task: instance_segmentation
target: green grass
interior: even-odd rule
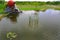
[[[51,8],[52,9],[60,10],[60,5],[47,5],[47,4],[44,4],[44,5],[39,5],[35,3],[35,4],[32,3],[31,4],[20,4],[20,3],[16,3],[17,6],[20,10],[41,10],[43,11],[47,9],[50,9]],[[3,13],[4,12],[5,6],[6,4],[0,4],[0,13]],[[36,4],[36,5],[35,4]]]
[[[17,7],[21,10],[42,10],[43,11],[47,9],[53,9],[60,10],[60,6],[58,5],[59,6],[53,5],[54,6],[50,5],[18,5],[17,3]]]
[[[5,5],[4,4],[0,4],[0,13],[2,13],[4,11],[5,7]]]

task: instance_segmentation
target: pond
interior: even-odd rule
[[[15,32],[17,35],[17,37],[12,40],[60,40],[60,10],[48,9],[45,11],[33,11],[35,10],[27,11],[23,11],[23,13],[18,14],[14,14],[6,16],[7,17],[2,17],[0,21],[0,40],[9,40],[9,38],[7,38],[7,33],[10,32]],[[2,15],[2,14],[1,13],[1,15]]]

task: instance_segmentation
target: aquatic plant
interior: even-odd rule
[[[17,37],[17,34],[14,32],[8,32],[7,34],[7,38],[11,40]]]

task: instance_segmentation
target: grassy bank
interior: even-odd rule
[[[4,5],[2,4],[0,4],[0,12],[3,12],[4,8]]]
[[[18,5],[17,3],[17,7],[21,10],[42,10],[43,11],[47,9],[53,9],[60,10],[60,6],[59,5],[55,6],[57,5],[38,5],[40,6],[36,5]]]
[[[60,2],[56,2],[58,1],[54,2],[16,2],[17,5],[19,9],[24,10],[45,10],[50,8],[53,9],[60,10]]]
[[[47,9],[53,9],[60,10],[60,6],[58,2],[58,5],[55,5],[56,3],[55,4],[51,2],[52,3],[46,2],[16,2],[17,7],[21,10],[43,10],[43,11]],[[5,3],[0,3],[0,13],[2,13],[4,11],[5,7],[6,3],[5,5],[6,1]],[[53,4],[54,4],[54,5],[53,6]]]
[[[4,2],[0,1],[0,13],[2,13],[4,11],[5,7]]]

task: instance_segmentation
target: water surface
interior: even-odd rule
[[[3,40],[9,40],[6,36],[7,33],[10,32],[14,32],[18,35],[17,36],[15,39],[12,40],[60,40],[60,10],[47,9],[47,10],[43,12],[44,11],[39,11],[39,12],[31,10],[32,11],[23,11],[23,13],[18,14],[10,15],[1,19],[0,24],[0,39]]]

